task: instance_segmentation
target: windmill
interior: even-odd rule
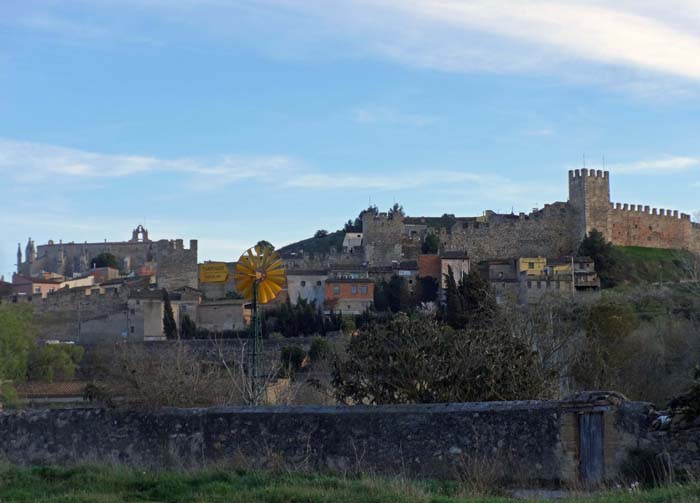
[[[262,353],[262,316],[258,309],[258,304],[265,304],[275,299],[277,295],[283,288],[285,281],[285,273],[283,261],[271,247],[259,244],[247,250],[240,258],[236,266],[235,277],[237,291],[252,303],[253,345],[249,345],[249,369],[251,398],[255,399],[258,394],[257,383],[259,358]]]

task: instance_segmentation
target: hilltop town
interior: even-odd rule
[[[582,239],[594,229],[601,233],[604,240],[618,246],[682,250],[700,253],[700,226],[678,210],[650,208],[647,204],[615,203],[610,198],[610,173],[584,169],[568,171],[569,198],[567,202],[554,202],[528,214],[499,214],[488,210],[478,217],[458,217],[448,214],[437,217],[410,217],[397,205],[385,214],[371,207],[340,231],[329,233],[321,231],[315,237],[278,249],[285,263],[288,284],[275,303],[310,301],[323,313],[338,312],[352,315],[364,312],[375,303],[378,287],[397,277],[409,294],[420,295],[422,300],[439,302],[445,289],[446,274],[450,269],[458,277],[476,269],[490,284],[499,302],[531,303],[546,295],[596,294],[602,286],[591,257],[576,256]],[[219,333],[244,330],[249,317],[244,300],[238,298],[233,277],[236,262],[216,263],[198,257],[197,240],[192,238],[186,248],[182,239],[152,241],[145,227],[137,225],[128,241],[94,243],[52,242],[36,246],[32,239],[17,249],[17,270],[10,282],[0,282],[0,297],[4,303],[32,303],[42,338],[88,342],[113,339],[163,340],[163,290],[167,291],[179,328],[185,317],[204,332]],[[109,257],[113,263],[102,263],[99,258]]]

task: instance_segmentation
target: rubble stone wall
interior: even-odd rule
[[[477,466],[496,471],[502,479],[516,483],[530,482],[551,485],[578,481],[578,414],[592,411],[605,413],[606,479],[617,477],[618,460],[635,441],[634,427],[638,422],[639,413],[631,409],[622,414],[616,406],[573,405],[569,403],[524,401],[480,403],[388,406],[320,407],[236,407],[201,409],[163,409],[159,411],[109,410],[102,409],[32,410],[0,413],[0,458],[18,464],[105,462],[117,462],[135,466],[198,467],[213,463],[227,462],[251,468],[272,468],[307,469],[345,473],[357,471],[418,477],[456,478],[464,476]]]

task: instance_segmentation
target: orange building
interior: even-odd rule
[[[22,295],[31,296],[36,295],[45,298],[49,293],[53,293],[61,288],[61,281],[53,279],[33,278],[23,276],[15,274],[13,275],[12,288],[12,293],[16,295]]]
[[[360,314],[370,307],[374,298],[374,282],[368,278],[328,278],[325,283],[325,299],[324,306],[327,311],[332,310],[346,314]]]
[[[418,257],[418,275],[421,277],[431,277],[438,280],[442,277],[441,270],[441,259],[439,255],[433,254],[423,254]]]

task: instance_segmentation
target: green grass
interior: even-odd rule
[[[688,277],[686,265],[691,260],[691,256],[687,251],[636,247],[614,247],[618,252],[621,278],[625,282],[634,284],[664,282],[677,282]]]
[[[502,503],[513,501],[505,497],[467,495],[456,482],[410,481],[399,478],[384,478],[372,477],[352,478],[324,475],[279,474],[238,470],[210,470],[195,472],[149,472],[119,467],[101,467],[55,468],[49,467],[21,468],[0,465],[0,503],[25,502],[39,503],[50,502],[73,503],[91,502],[100,503],[133,502],[239,502],[243,503],[324,502],[343,503],[347,502],[406,503],[448,503],[459,502]],[[689,484],[682,486],[672,486],[631,494],[621,491],[585,497],[580,495],[566,501],[582,501],[594,503],[671,502],[700,502],[700,484]]]

